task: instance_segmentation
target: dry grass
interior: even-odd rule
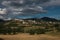
[[[58,37],[48,35],[44,34],[40,35],[33,35],[23,34],[19,34],[17,35],[0,35],[0,38],[3,38],[5,40],[60,40],[60,38]]]

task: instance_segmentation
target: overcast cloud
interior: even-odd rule
[[[45,7],[50,6],[60,6],[60,0],[49,0],[51,1],[41,4],[43,6],[47,6]]]
[[[48,10],[44,10],[43,6],[47,7],[47,6],[60,5],[60,0],[0,0],[0,4],[6,7],[3,9],[6,9],[1,11],[0,9],[0,15],[6,15],[7,18],[7,16],[10,17],[11,16],[12,17],[20,15],[25,15],[26,13],[26,15],[30,14],[28,15],[33,14],[42,13],[46,13],[47,11]]]

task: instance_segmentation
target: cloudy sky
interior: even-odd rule
[[[35,18],[46,17],[52,17],[58,19],[60,19],[60,0],[0,0],[0,18],[4,18],[2,19],[7,18],[34,18],[37,17]]]

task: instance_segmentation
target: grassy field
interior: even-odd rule
[[[18,34],[16,35],[0,35],[0,38],[4,39],[5,40],[60,40],[60,37],[53,36],[44,34],[36,35],[23,34]],[[1,40],[2,39],[0,39],[0,40]]]

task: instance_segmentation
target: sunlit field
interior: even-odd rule
[[[44,34],[36,35],[23,34],[18,34],[16,35],[0,35],[0,38],[3,38],[1,39],[0,40],[4,39],[2,40],[60,40],[60,37],[53,36]]]

